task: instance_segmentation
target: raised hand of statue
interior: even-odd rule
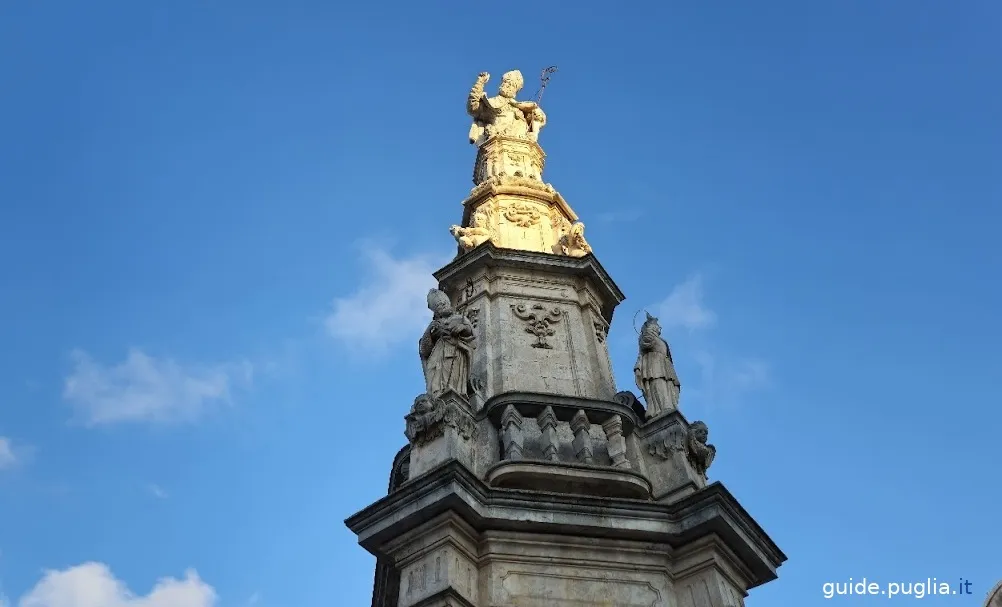
[[[436,319],[431,322],[428,330],[430,337],[434,340],[436,340],[442,336],[445,331],[441,320]]]
[[[488,72],[481,72],[478,76],[477,81],[482,84],[484,84],[489,81],[490,75]]]

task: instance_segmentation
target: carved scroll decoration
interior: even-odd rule
[[[546,309],[542,304],[535,304],[530,307],[525,304],[513,304],[511,308],[514,315],[518,318],[528,323],[525,331],[536,336],[537,341],[531,345],[535,348],[552,349],[552,345],[548,343],[547,338],[554,335],[556,331],[550,326],[559,322],[562,317],[561,311],[557,308]]]

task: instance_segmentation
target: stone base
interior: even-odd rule
[[[722,485],[715,483],[670,504],[628,499],[599,498],[491,488],[454,460],[426,473],[419,481],[405,483],[394,492],[348,519],[345,524],[358,536],[360,544],[400,573],[397,604],[387,604],[390,593],[375,597],[374,607],[456,606],[587,607],[741,607],[748,590],[776,578],[776,568],[787,559]]]

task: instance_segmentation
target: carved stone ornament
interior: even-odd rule
[[[466,311],[466,316],[469,320],[473,328],[477,328],[479,319],[479,308],[471,308]]]
[[[484,205],[473,213],[469,227],[464,227],[457,225],[450,226],[450,232],[460,246],[463,252],[469,251],[486,242],[493,239],[495,234],[491,227],[492,211],[488,205]]]
[[[641,420],[646,417],[646,412],[644,406],[634,393],[630,391],[620,391],[614,395],[614,400],[619,403],[633,410]]]
[[[686,433],[683,427],[679,424],[672,424],[654,436],[648,443],[648,450],[650,454],[665,460],[671,459],[674,452],[684,452],[686,449]]]
[[[541,218],[541,214],[535,207],[523,202],[516,201],[505,207],[502,212],[503,216],[509,221],[522,228],[527,228],[537,224]]]
[[[592,248],[587,242],[584,237],[584,231],[585,225],[581,222],[576,222],[571,226],[569,231],[563,234],[560,239],[559,244],[562,253],[571,257],[583,257],[592,252]]]
[[[465,439],[473,438],[475,431],[475,425],[470,416],[455,402],[435,398],[423,393],[416,398],[410,412],[405,417],[406,425],[405,434],[412,445],[419,446],[443,436],[446,427],[455,428],[460,436]]]
[[[696,421],[690,424],[686,444],[686,451],[688,459],[696,472],[705,478],[708,469],[714,460],[716,453],[715,447],[711,444],[707,444],[708,436],[708,427],[703,421]]]
[[[536,336],[537,340],[531,346],[535,348],[552,349],[552,345],[548,344],[547,337],[554,335],[555,331],[550,325],[559,322],[562,317],[561,311],[557,308],[546,309],[542,304],[535,304],[530,307],[525,304],[513,304],[511,308],[514,315],[518,318],[528,323],[525,331]]]
[[[609,330],[609,325],[603,321],[595,320],[593,324],[595,331],[596,338],[599,343],[605,343]]]

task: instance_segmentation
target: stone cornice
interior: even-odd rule
[[[498,489],[489,487],[456,461],[448,461],[423,475],[420,483],[406,484],[397,491],[348,518],[345,523],[359,538],[359,543],[373,554],[380,555],[385,543],[437,515],[452,510],[477,530],[512,530],[662,542],[675,547],[681,547],[713,532],[736,556],[751,575],[748,588],[776,579],[776,570],[787,558],[722,484],[716,482],[672,504],[662,504],[649,501]]]
[[[602,313],[607,323],[611,322],[613,311],[617,305],[624,300],[625,296],[593,254],[589,254],[583,257],[574,257],[529,251],[497,248],[489,241],[460,256],[433,274],[444,290],[449,291],[454,287],[458,290],[463,287],[462,281],[473,271],[483,267],[506,267],[532,270],[547,273],[578,276],[591,280],[602,299]]]

